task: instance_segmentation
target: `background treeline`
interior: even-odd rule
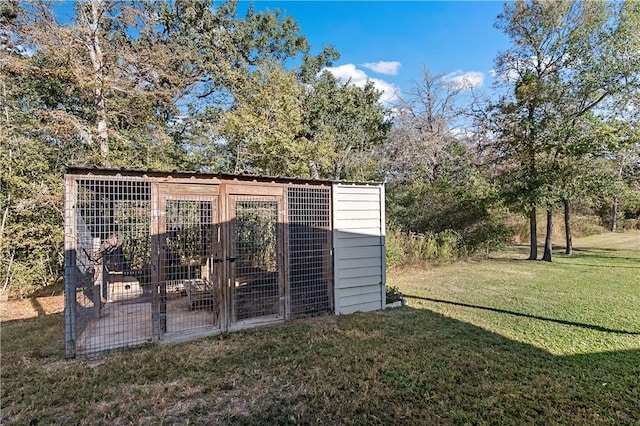
[[[532,260],[537,258],[538,224],[546,217],[547,249],[552,245],[554,211],[564,211],[565,238],[570,242],[572,218],[589,215],[614,230],[637,226],[640,209],[640,94],[640,2],[616,3],[592,2],[508,3],[495,24],[513,39],[512,49],[496,56],[496,84],[487,97],[461,84],[455,85],[425,69],[412,90],[394,105],[384,105],[372,84],[361,87],[341,82],[322,69],[340,57],[330,45],[314,53],[294,20],[275,12],[256,12],[251,8],[240,17],[236,2],[186,1],[165,2],[91,1],[76,3],[71,19],[61,22],[55,3],[0,1],[0,215],[0,286],[13,296],[26,296],[59,280],[63,257],[63,172],[68,165],[212,171],[334,179],[387,181],[390,261],[395,264],[433,259],[445,260],[495,248],[519,235],[530,240]],[[543,257],[551,261],[550,249]]]

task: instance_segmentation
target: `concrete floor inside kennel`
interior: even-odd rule
[[[88,355],[112,349],[139,345],[152,342],[153,338],[152,309],[150,301],[107,302],[101,310],[100,318],[91,320],[77,341],[77,352]],[[162,335],[161,342],[174,342],[181,341],[188,337],[213,334],[220,331],[219,327],[214,326],[215,317],[214,312],[204,309],[189,310],[188,298],[182,297],[167,301],[167,331]]]

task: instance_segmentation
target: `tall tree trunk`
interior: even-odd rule
[[[547,207],[547,217],[546,232],[544,252],[542,259],[543,261],[552,262],[552,244],[553,222],[553,211],[551,207]]]
[[[530,230],[530,254],[528,260],[537,260],[537,218],[536,216],[537,212],[535,206],[533,206],[529,216]]]
[[[108,155],[109,151],[107,118],[104,94],[104,57],[100,43],[99,35],[100,21],[104,11],[102,0],[91,0],[91,16],[85,15],[85,20],[90,30],[85,40],[86,45],[91,61],[94,74],[94,104],[96,115],[96,123],[99,147],[102,158],[103,166],[108,166]]]
[[[563,199],[564,207],[564,213],[565,235],[566,245],[565,250],[565,254],[571,255],[573,250],[572,238],[571,221],[571,205],[569,199]]]
[[[618,203],[618,199],[614,198],[611,209],[611,232],[617,232],[617,221]]]

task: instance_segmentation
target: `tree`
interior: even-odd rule
[[[380,102],[380,94],[370,82],[361,87],[357,87],[349,82],[341,83],[327,71],[325,71],[309,84],[309,88],[304,93],[302,101],[304,111],[301,131],[296,139],[304,147],[310,176],[317,178],[364,180],[381,179],[382,175],[379,164],[391,124],[388,115],[388,111]]]
[[[458,97],[460,90],[449,85],[439,75],[433,76],[428,69],[424,68],[421,80],[415,84],[410,93],[394,107],[394,117],[388,145],[385,149],[385,169],[393,180],[410,181],[420,175],[422,179],[431,180],[437,177],[439,164],[449,158],[448,147],[457,140],[451,129],[458,113],[455,103]]]
[[[457,107],[461,89],[451,85],[440,76],[435,76],[424,68],[422,78],[394,109],[393,120],[383,164],[386,170],[388,218],[406,231],[422,233],[437,233],[450,230],[461,236],[465,249],[470,252],[493,249],[505,241],[507,233],[500,214],[502,207],[495,187],[487,180],[487,171],[481,161],[477,138],[481,134],[458,127],[466,114]]]
[[[268,140],[250,139],[254,147],[278,147],[276,140],[287,132],[294,141],[301,129],[302,79],[314,75],[337,53],[329,47],[316,57],[309,54],[309,47],[293,20],[272,12],[254,13],[251,9],[245,18],[237,17],[235,1],[213,6],[212,1],[156,3],[95,0],[77,3],[70,21],[61,23],[48,2],[4,2],[0,4],[0,81],[2,112],[0,119],[0,225],[0,284],[22,294],[55,280],[62,263],[62,176],[67,165],[126,167],[169,169],[179,168],[219,170],[225,163],[229,140],[248,134],[237,117],[255,115],[256,129],[266,129],[275,122],[271,119],[260,121],[267,104],[250,93],[255,83],[266,96],[280,95],[271,107],[283,133],[269,132],[261,134]],[[299,148],[296,142],[289,151],[265,151],[270,160],[252,165],[266,171],[293,173],[290,164],[303,164],[293,157]],[[286,70],[285,62],[299,57],[305,61],[295,70]],[[280,108],[291,106],[290,114],[282,114]],[[297,103],[289,104],[288,99],[297,99]],[[299,122],[287,130],[285,125]]]
[[[284,162],[283,152],[275,145],[276,131],[271,132],[268,127],[275,126],[282,130],[277,137],[284,137],[283,145],[292,145],[288,140],[291,136],[285,126],[291,124],[302,97],[300,84],[310,82],[321,67],[329,65],[338,54],[332,47],[326,47],[316,56],[310,55],[310,46],[291,17],[282,17],[279,11],[256,12],[250,6],[244,18],[238,17],[236,0],[215,5],[211,0],[196,1],[180,1],[160,4],[158,8],[159,21],[165,38],[177,43],[177,49],[196,53],[188,62],[188,75],[181,104],[184,111],[175,137],[190,147],[190,153],[195,153],[193,166],[198,169],[260,172],[269,163],[268,170],[274,174],[302,173],[297,164],[290,169]],[[264,95],[276,95],[275,90],[279,86],[291,101],[290,109],[277,118],[286,121],[275,123],[276,116],[265,114],[269,108],[274,113],[277,105],[284,106],[284,98],[277,96],[278,101],[269,106],[269,99],[260,98],[253,93],[255,84]],[[252,141],[242,140],[250,130],[240,122],[243,115],[261,129],[251,135]],[[292,62],[300,62],[297,69],[286,68]],[[293,154],[299,150],[290,146],[284,150]],[[258,153],[249,152],[252,146],[260,149]],[[300,159],[292,158],[291,163],[297,163]],[[282,167],[273,168],[278,161]],[[264,135],[268,140],[257,140]],[[258,160],[255,165],[249,159]],[[270,160],[264,156],[274,155]],[[294,123],[292,129],[300,125]]]
[[[502,99],[496,111],[501,118],[493,122],[506,124],[499,129],[501,150],[513,163],[524,181],[521,190],[527,200],[526,207],[529,213],[531,234],[530,259],[537,259],[537,240],[535,236],[536,207],[540,204],[546,205],[548,223],[543,260],[551,261],[551,237],[553,209],[559,198],[558,184],[561,174],[556,172],[564,159],[571,160],[574,135],[583,126],[586,114],[606,107],[607,102],[621,97],[640,84],[640,35],[634,30],[640,22],[640,8],[637,2],[614,3],[566,1],[556,2],[520,1],[505,5],[505,10],[498,18],[496,26],[504,31],[513,41],[513,47],[497,57],[497,73],[513,92]]]
[[[276,64],[264,64],[248,78],[250,90],[239,91],[236,95],[234,106],[222,115],[220,134],[224,136],[229,156],[229,169],[236,173],[247,173],[268,175],[304,176],[308,167],[304,160],[304,147],[296,142],[296,138],[302,128],[302,93],[305,87],[298,82],[294,73],[283,70]]]

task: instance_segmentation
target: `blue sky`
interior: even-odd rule
[[[422,67],[428,67],[432,74],[448,74],[447,79],[463,85],[489,89],[492,79],[490,74],[496,55],[509,47],[509,40],[502,32],[493,26],[497,16],[503,10],[503,3],[498,1],[421,1],[392,2],[388,1],[279,1],[265,0],[253,2],[256,10],[280,10],[297,21],[303,34],[307,36],[314,52],[319,52],[323,44],[333,45],[342,54],[332,70],[338,77],[350,78],[355,82],[362,82],[368,78],[374,81],[379,88],[385,90],[384,100],[392,101],[394,90],[407,91],[421,75]],[[242,2],[241,7],[250,3]]]

